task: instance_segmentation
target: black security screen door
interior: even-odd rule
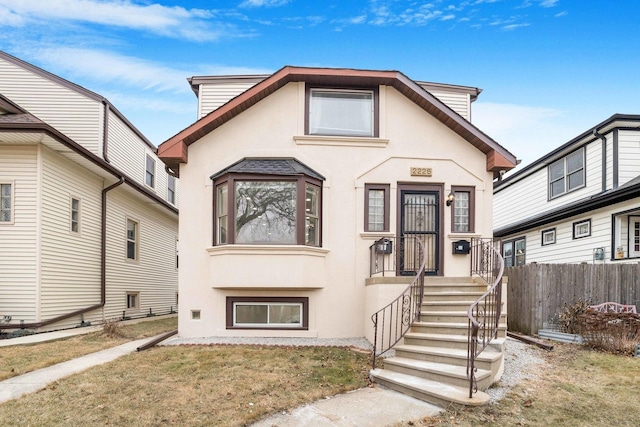
[[[418,248],[415,240],[419,240],[424,244],[426,260],[425,274],[438,275],[439,259],[439,230],[440,222],[439,195],[439,191],[412,191],[406,190],[401,192],[401,225],[400,234],[402,238],[399,253],[399,275],[412,275],[419,269],[421,260],[416,256]]]

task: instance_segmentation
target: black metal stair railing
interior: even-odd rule
[[[420,238],[412,237],[383,238],[371,246],[371,275],[378,273],[384,276],[384,272],[389,270],[390,265],[395,265],[397,269],[402,269],[402,274],[408,274],[407,266],[417,266],[411,272],[415,275],[410,285],[393,301],[375,313],[371,317],[374,327],[373,357],[372,366],[376,369],[376,358],[390,349],[400,341],[420,315],[424,296],[424,278],[426,260],[424,245]]]
[[[471,274],[482,278],[489,285],[488,290],[468,308],[468,342],[467,375],[469,382],[469,398],[472,398],[474,392],[477,392],[477,384],[475,375],[477,371],[476,362],[477,358],[493,339],[497,338],[502,310],[502,280],[504,269],[504,262],[499,250],[494,247],[492,239],[483,239],[477,238],[472,240]]]

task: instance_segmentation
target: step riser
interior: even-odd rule
[[[442,348],[455,349],[466,350],[468,347],[468,341],[439,340],[432,338],[425,338],[409,337],[405,336],[404,343],[408,345],[417,345],[429,347],[438,347]]]
[[[433,312],[460,311],[466,312],[474,301],[444,301],[424,300],[422,306],[422,312],[425,313]],[[496,304],[494,304],[487,306],[493,310]],[[504,303],[502,311],[504,312]]]
[[[469,380],[465,378],[453,377],[444,373],[425,371],[418,369],[413,369],[409,367],[385,363],[384,368],[391,371],[435,381],[459,387],[469,387]],[[486,376],[482,379],[477,381],[479,391],[480,390],[484,390],[491,385],[491,376]]]
[[[419,391],[403,386],[394,382],[391,382],[380,378],[376,378],[375,382],[395,391],[399,392],[406,395],[444,408],[448,407],[451,403],[450,401],[428,394],[419,392]]]
[[[448,355],[417,353],[409,351],[406,351],[396,348],[396,356],[417,360],[428,361],[438,363],[444,363],[456,366],[467,366],[467,361],[466,357],[464,358],[453,357]],[[476,360],[476,367],[479,369],[488,370],[493,372],[497,369],[492,362],[484,360]],[[499,361],[494,362],[499,365]]]
[[[486,286],[470,284],[464,285],[457,284],[455,285],[429,285],[425,284],[424,289],[425,292],[434,293],[461,292],[478,292],[483,293],[487,291],[487,287]]]
[[[468,316],[466,313],[454,314],[437,314],[430,312],[422,312],[419,319],[423,322],[432,322],[455,323],[464,323],[468,322]],[[506,323],[506,313],[502,313],[500,318],[502,323]]]
[[[461,323],[460,326],[452,327],[454,326],[436,325],[438,324],[428,325],[424,325],[414,324],[411,328],[411,332],[419,333],[436,334],[452,335],[467,336],[468,331],[468,327],[466,323],[464,324]],[[498,338],[506,338],[506,327],[503,323],[498,330]]]
[[[462,301],[469,302],[469,305],[476,301],[482,294],[470,294],[451,292],[445,293],[430,293],[423,296],[423,301]]]

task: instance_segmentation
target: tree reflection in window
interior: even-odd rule
[[[296,183],[283,181],[238,181],[235,186],[236,216],[235,228],[236,232],[236,243],[262,243],[295,244],[297,240],[296,235]]]

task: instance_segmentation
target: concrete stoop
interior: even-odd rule
[[[399,392],[444,407],[454,404],[458,405],[477,406],[489,403],[489,397],[484,391],[501,376],[504,368],[504,360],[503,356],[506,333],[506,315],[502,315],[498,336],[476,359],[476,382],[478,391],[469,399],[469,383],[467,372],[468,321],[466,311],[473,302],[486,291],[486,285],[478,283],[472,278],[458,278],[454,279],[439,278],[425,281],[425,296],[420,321],[413,324],[411,330],[406,334],[402,343],[394,346],[395,356],[384,359],[384,367],[370,371],[370,375],[373,381]]]

